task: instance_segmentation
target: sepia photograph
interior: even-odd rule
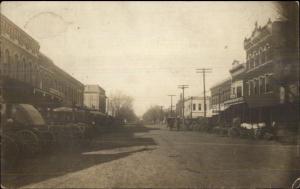
[[[293,1],[72,1],[2,1],[0,5],[0,84],[1,188],[5,189],[108,188],[196,188],[213,189],[300,188],[300,151],[299,12],[299,1]]]

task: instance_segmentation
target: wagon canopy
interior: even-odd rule
[[[66,107],[59,107],[52,110],[55,112],[72,112],[73,111],[72,108]]]
[[[41,126],[45,125],[45,122],[39,111],[31,105],[27,104],[17,104],[19,105],[15,105],[15,110],[13,113],[14,116],[16,120],[17,121],[21,123],[27,124],[35,126]]]

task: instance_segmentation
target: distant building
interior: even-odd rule
[[[240,61],[234,60],[232,64],[232,68],[229,71],[231,75],[231,87],[230,98],[228,99],[224,102],[224,106],[227,107],[228,115],[229,115],[231,119],[237,117],[241,118],[243,122],[246,118],[247,112],[247,106],[245,102],[244,93],[244,89],[245,85],[244,76],[246,69],[245,63],[242,63],[238,62]]]
[[[86,85],[84,89],[84,104],[87,108],[99,111],[105,113],[106,113],[106,97],[105,90],[98,85]]]
[[[191,96],[184,100],[184,104],[185,108],[184,109],[185,113],[184,114],[185,118],[195,118],[204,117],[204,97],[195,96]],[[206,116],[209,117],[210,117],[209,111],[209,97],[206,97],[206,108],[207,112]]]
[[[210,92],[211,90],[210,106],[211,114],[213,115],[217,115],[228,108],[229,106],[224,103],[225,102],[230,99],[231,91],[231,78],[228,78],[211,87]]]

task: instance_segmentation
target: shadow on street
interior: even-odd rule
[[[33,159],[25,159],[20,162],[17,167],[1,175],[1,183],[8,188],[16,188],[45,180],[81,170],[107,162],[126,157],[133,154],[144,151],[152,150],[151,148],[147,148],[147,146],[157,145],[152,138],[135,137],[135,133],[145,133],[156,128],[148,128],[141,126],[133,126],[135,125],[127,126],[126,125],[106,134],[102,134],[95,138],[89,146],[85,147],[73,146],[70,148],[63,150],[55,150],[48,154],[43,154],[40,156]],[[107,149],[115,150],[114,153],[107,154],[99,153],[92,153],[98,151],[109,150]],[[121,150],[123,149],[129,147],[129,150]]]

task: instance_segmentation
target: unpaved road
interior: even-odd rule
[[[284,145],[271,141],[259,141],[222,137],[211,134],[187,131],[168,131],[165,127],[155,126],[138,127],[134,126],[127,126],[119,130],[95,139],[89,148],[75,148],[70,150],[52,154],[22,162],[22,166],[15,170],[2,176],[3,183],[10,188],[20,187],[29,188],[127,188],[131,187],[146,188],[218,188],[222,187],[239,188],[267,188],[290,187],[293,180],[300,176],[300,157],[294,145]]]

